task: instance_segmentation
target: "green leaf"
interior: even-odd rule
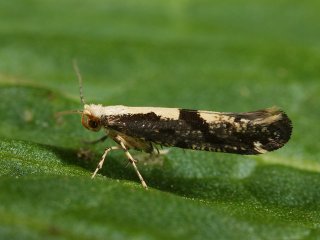
[[[69,0],[62,2],[32,0],[22,1],[15,0],[0,2],[0,235],[0,239],[320,239],[320,152],[319,129],[320,73],[319,18],[317,1],[300,2],[236,1],[145,1],[81,1]],[[139,160],[138,166],[150,188],[147,192],[142,188],[134,171],[121,152],[110,153],[103,168],[94,180],[90,178],[105,148],[114,144],[111,140],[94,145],[84,143],[102,137],[104,132],[94,133],[84,129],[77,114],[57,118],[56,112],[81,108],[76,77],[72,69],[72,59],[76,57],[84,79],[84,94],[87,102],[108,105],[156,106],[189,108],[222,111],[247,111],[278,105],[286,111],[293,121],[293,137],[285,147],[275,152],[257,156],[244,156],[176,149],[170,149],[168,155],[154,156],[132,151],[133,155]]]

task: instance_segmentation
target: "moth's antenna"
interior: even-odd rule
[[[57,118],[63,115],[74,114],[81,114],[84,112],[81,110],[66,110],[68,111],[63,111],[55,113],[55,117]]]
[[[79,88],[80,98],[82,104],[85,105],[85,102],[83,94],[83,90],[82,79],[81,74],[78,67],[76,60],[74,58],[73,62],[73,66],[74,70],[76,73],[78,80],[79,84]]]
[[[56,122],[61,124],[62,122],[62,117],[63,115],[74,114],[81,114],[84,112],[80,110],[68,110],[70,111],[66,111],[56,112],[54,115],[54,119],[55,117]]]

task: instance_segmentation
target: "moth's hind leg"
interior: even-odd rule
[[[153,148],[153,150],[154,151],[150,152],[150,154],[152,157],[161,155],[165,155],[169,153],[169,149],[168,148],[164,149],[163,150],[163,146],[161,145],[152,144]],[[159,148],[160,146],[160,150]]]

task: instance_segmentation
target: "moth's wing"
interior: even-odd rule
[[[172,146],[189,149],[223,152],[242,154],[259,154],[275,150],[283,146],[289,140],[292,129],[291,121],[284,112],[276,108],[270,108],[253,112],[237,113],[224,113],[216,112],[179,109],[179,116],[175,118],[169,118],[164,114],[158,115],[154,112],[139,114],[127,114],[121,115],[105,116],[103,120],[105,127],[115,130],[129,136],[146,141],[168,146]]]

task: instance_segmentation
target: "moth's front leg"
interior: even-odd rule
[[[121,150],[123,149],[119,146],[113,146],[111,147],[107,147],[105,150],[104,154],[103,154],[101,159],[99,163],[98,164],[96,169],[92,175],[91,179],[92,178],[93,179],[97,173],[102,167],[104,163],[106,157],[109,152],[113,150]]]
[[[105,135],[100,138],[96,140],[92,141],[82,141],[86,144],[96,144],[102,142],[104,142],[108,137],[108,135]]]

